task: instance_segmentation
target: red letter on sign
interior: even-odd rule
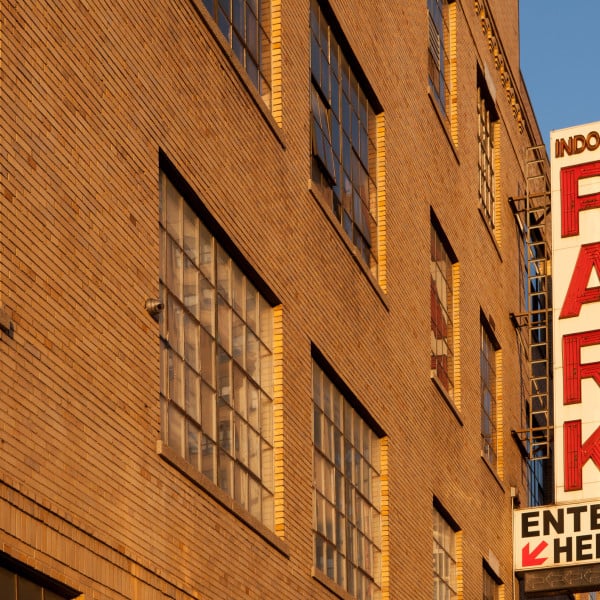
[[[578,184],[579,180],[595,176],[600,175],[600,160],[561,169],[561,195],[562,229],[561,233],[562,237],[569,237],[579,234],[579,211],[595,208],[600,208],[600,193],[590,194],[579,196]]]
[[[572,334],[563,336],[563,388],[564,392],[563,405],[581,403],[581,380],[585,378],[593,378],[596,383],[600,386],[600,362],[581,364],[580,352],[581,348],[600,344],[600,330]]]
[[[598,427],[585,443],[582,443],[581,436],[581,421],[569,421],[564,423],[564,485],[565,491],[581,490],[583,488],[582,475],[582,470],[585,463],[591,458],[596,466],[600,469],[600,427]]]
[[[596,302],[600,300],[600,287],[587,288],[591,273],[594,267],[598,276],[600,276],[600,243],[582,245],[580,250],[569,286],[560,316],[560,319],[579,316],[582,304]]]

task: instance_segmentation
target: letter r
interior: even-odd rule
[[[581,364],[581,348],[600,344],[600,330],[593,331],[571,334],[563,336],[563,387],[564,393],[563,404],[565,405],[581,403],[581,380],[585,378],[592,378],[600,387],[600,362],[589,363]]]

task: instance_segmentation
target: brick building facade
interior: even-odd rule
[[[425,0],[395,3],[301,0],[146,0],[109,3],[98,0],[20,0],[1,4],[2,188],[0,207],[0,585],[15,598],[155,599],[506,598],[519,596],[512,569],[511,512],[515,501],[528,502],[531,471],[510,431],[524,428],[527,399],[523,382],[524,352],[510,315],[524,312],[523,237],[508,200],[525,193],[525,150],[542,142],[519,70],[518,0]]]

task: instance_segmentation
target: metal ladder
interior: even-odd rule
[[[526,402],[525,415],[525,429],[513,432],[513,436],[519,440],[524,454],[531,461],[549,459],[551,452],[552,418],[552,379],[551,332],[552,318],[551,299],[550,244],[547,237],[546,218],[550,211],[550,189],[546,167],[547,163],[545,146],[533,146],[526,150],[526,192],[524,197],[511,199],[511,205],[523,232],[525,248],[525,276],[524,281],[525,313],[510,316],[513,322],[525,338],[527,361],[527,381],[525,385]]]

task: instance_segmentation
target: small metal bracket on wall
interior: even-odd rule
[[[4,307],[0,307],[0,332],[7,334],[10,337],[12,337],[14,330],[14,324],[11,317],[9,313]]]

